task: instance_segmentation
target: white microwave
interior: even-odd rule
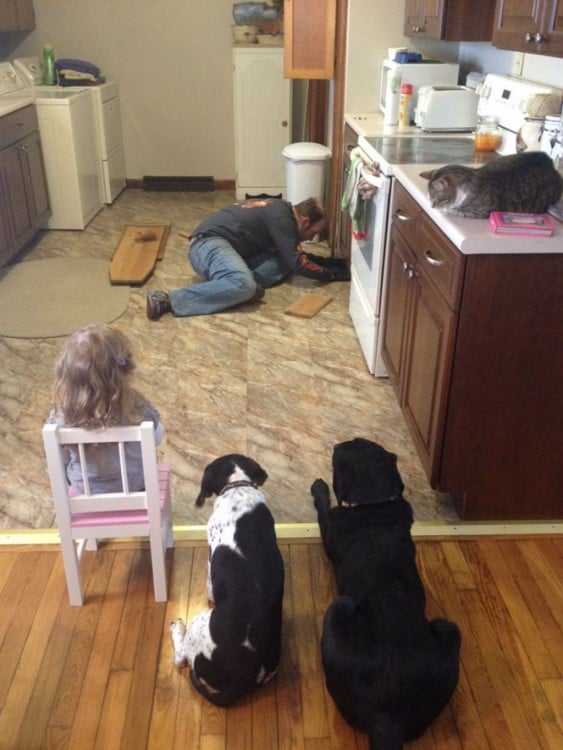
[[[418,90],[421,86],[444,85],[458,85],[459,71],[459,63],[447,63],[436,60],[426,60],[416,63],[400,63],[386,59],[382,62],[380,88],[380,109],[384,114],[386,110],[386,97],[388,76],[400,74],[401,85],[407,83],[412,84],[412,105],[413,111],[417,104]]]

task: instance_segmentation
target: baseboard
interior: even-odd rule
[[[532,522],[525,521],[521,522],[414,522],[411,535],[416,539],[475,538],[479,537],[504,538],[538,537],[543,536],[563,536],[563,521]],[[13,529],[0,532],[0,546],[48,545],[59,544],[59,535],[57,529]],[[287,542],[318,542],[321,538],[317,523],[276,524],[277,539]],[[206,542],[206,527],[202,525],[179,525],[174,527],[174,539],[179,542]]]
[[[214,179],[214,191],[234,191],[236,187],[236,183],[234,179],[229,180],[229,179],[222,180]],[[134,189],[143,190],[144,186],[144,182],[143,179],[126,178],[126,189]]]

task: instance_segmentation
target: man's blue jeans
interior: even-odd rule
[[[169,296],[173,313],[177,316],[192,316],[209,314],[221,311],[250,300],[255,294],[257,285],[267,288],[279,283],[289,272],[278,257],[267,252],[250,260],[251,268],[224,238],[215,236],[203,237],[193,240],[188,251],[189,260],[196,273],[207,280],[182,288],[170,291]]]

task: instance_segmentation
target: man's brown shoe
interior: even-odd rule
[[[164,314],[172,311],[169,295],[167,292],[159,291],[148,291],[146,299],[146,313],[149,320],[157,320]]]

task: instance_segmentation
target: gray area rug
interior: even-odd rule
[[[65,336],[82,326],[95,323],[109,323],[121,316],[127,308],[129,300],[129,287],[110,285],[107,260],[68,258],[49,259],[23,262],[0,270],[0,336],[19,338],[47,338]]]

